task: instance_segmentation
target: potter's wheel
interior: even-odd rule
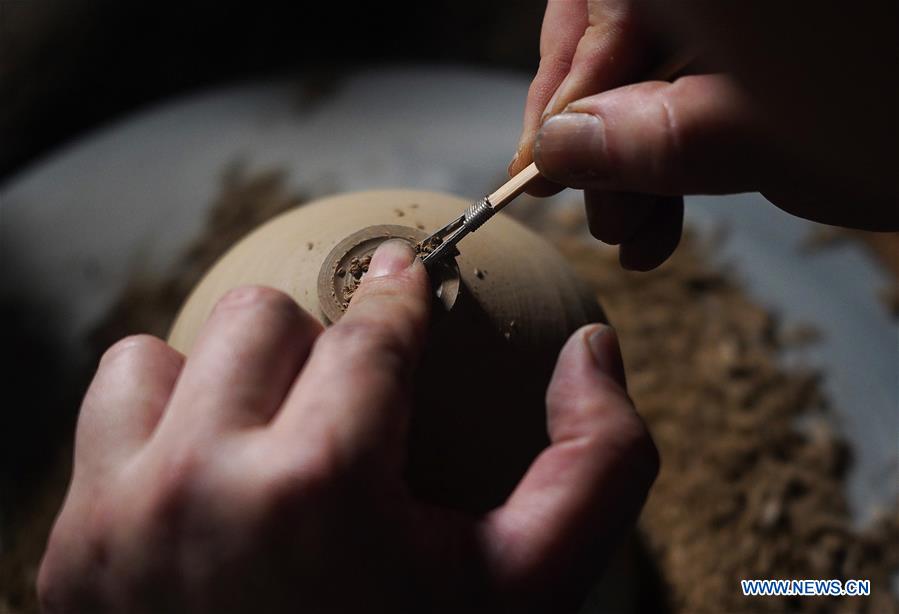
[[[275,81],[215,90],[156,107],[112,124],[62,150],[7,181],[0,189],[0,258],[3,293],[24,294],[53,308],[60,337],[76,358],[83,352],[83,334],[106,312],[135,269],[162,274],[180,250],[202,227],[206,207],[217,190],[224,166],[241,159],[251,169],[288,168],[290,185],[311,197],[357,189],[400,186],[445,191],[477,198],[500,184],[520,128],[520,114],[528,84],[527,76],[431,68],[370,71],[336,79],[332,91],[312,95],[299,81]],[[848,483],[856,518],[863,521],[878,504],[887,504],[897,495],[897,451],[899,440],[899,331],[875,296],[889,278],[856,244],[845,244],[809,255],[799,250],[812,225],[784,214],[753,193],[741,196],[689,198],[688,221],[709,232],[724,225],[730,232],[720,256],[731,262],[754,296],[783,315],[787,322],[809,322],[827,333],[822,341],[787,359],[803,361],[826,370],[825,388],[834,403],[841,428],[854,446],[855,463]],[[569,192],[553,199],[560,206],[570,206],[575,199]]]

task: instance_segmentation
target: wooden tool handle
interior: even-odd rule
[[[522,193],[523,193],[530,183],[540,176],[540,173],[536,166],[533,162],[514,176],[508,181],[488,196],[488,200],[494,211],[498,211]]]

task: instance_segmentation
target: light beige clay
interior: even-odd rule
[[[498,215],[459,244],[458,269],[462,284],[450,310],[436,317],[416,379],[416,400],[410,442],[409,480],[422,497],[471,510],[484,510],[503,501],[546,440],[544,394],[557,354],[570,334],[585,323],[605,320],[597,302],[575,278],[562,257],[544,240],[505,215]],[[465,209],[469,202],[457,197],[423,191],[389,190],[345,194],[316,201],[285,213],[255,230],[224,255],[194,290],[182,309],[170,333],[170,344],[188,355],[199,329],[218,299],[235,286],[250,284],[268,285],[290,294],[305,309],[326,323],[317,292],[320,269],[331,250],[347,237],[369,226],[392,224],[431,232]]]

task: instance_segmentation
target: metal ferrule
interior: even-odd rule
[[[487,197],[485,196],[468,207],[464,214],[466,227],[468,232],[472,232],[476,230],[494,214],[494,210],[491,205]]]
[[[489,219],[495,212],[489,201],[488,197],[485,196],[468,207],[463,214],[433,235],[441,238],[442,242],[435,250],[422,259],[425,265],[430,265],[451,254],[457,254],[455,247],[460,240],[478,228]]]

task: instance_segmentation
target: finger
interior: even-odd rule
[[[553,62],[545,72],[545,82],[538,82],[540,71],[535,79],[541,95],[528,100],[525,125],[516,155],[510,168],[510,175],[533,162],[533,140],[542,122],[562,109],[575,99],[602,91],[625,83],[639,72],[643,56],[641,30],[628,3],[620,0],[593,0],[587,2],[586,24],[583,11],[572,16],[573,7],[555,9],[559,15],[553,18],[564,19],[566,28],[578,27],[579,36],[572,55],[570,29],[549,39],[555,43],[553,48],[561,50],[565,63]],[[528,193],[537,196],[547,196],[559,191],[559,186],[543,178],[528,187]],[[561,66],[568,68],[561,82],[556,81]],[[545,95],[550,93],[549,84],[554,86],[550,96]]]
[[[682,197],[665,197],[657,199],[645,221],[634,233],[631,237],[622,242],[619,249],[619,261],[624,269],[636,271],[648,271],[661,265],[673,254],[680,240],[683,228],[684,204]]]
[[[643,32],[632,8],[632,3],[620,0],[595,0],[588,2],[588,24],[577,44],[569,72],[543,110],[540,122],[560,112],[570,103],[580,98],[601,92],[624,84],[638,74],[643,64]]]
[[[509,174],[514,175],[532,162],[531,145],[539,127],[542,114],[553,94],[569,72],[576,48],[588,25],[587,0],[548,0],[541,31],[540,46],[540,61],[538,69],[529,89],[525,107],[523,128],[515,154],[509,167]]]
[[[612,245],[617,245],[631,238],[653,210],[659,197],[652,195],[617,192],[607,192],[592,190],[586,190],[584,194],[586,214],[589,230],[594,237],[605,243]]]
[[[173,394],[166,420],[176,429],[229,429],[266,424],[277,411],[307,356],[314,340],[322,330],[321,325],[295,303],[291,297],[274,289],[256,286],[248,286],[231,290],[218,303],[202,329]]]
[[[412,375],[424,343],[430,308],[430,287],[424,266],[406,242],[394,240],[383,243],[374,254],[370,266],[343,317],[323,334],[316,343],[311,356],[276,425],[295,444],[298,434],[313,442],[330,441],[345,461],[369,458],[375,453],[387,451],[388,462],[392,464],[399,461],[407,426]]]
[[[616,541],[635,520],[659,468],[656,449],[625,391],[622,362],[614,331],[605,325],[592,325],[577,331],[562,350],[547,395],[548,425],[551,445],[536,459],[507,502],[486,518],[482,530],[495,580],[502,589],[523,591],[526,598],[534,598],[535,587],[555,586],[554,595],[567,594],[580,599]],[[591,577],[577,575],[580,568]]]
[[[549,119],[540,130],[535,146],[537,166],[549,179],[571,187],[674,195],[704,193],[727,193],[757,189],[771,170],[762,156],[757,155],[758,126],[740,92],[724,76],[686,76],[672,83],[646,82],[613,90],[573,102],[564,113]]]
[[[184,362],[183,356],[164,342],[150,335],[139,335],[126,338],[118,342],[105,352],[87,392],[81,408],[76,435],[75,454],[76,471],[84,470],[90,473],[98,473],[107,468],[113,467],[134,453],[151,435],[164,411]]]

